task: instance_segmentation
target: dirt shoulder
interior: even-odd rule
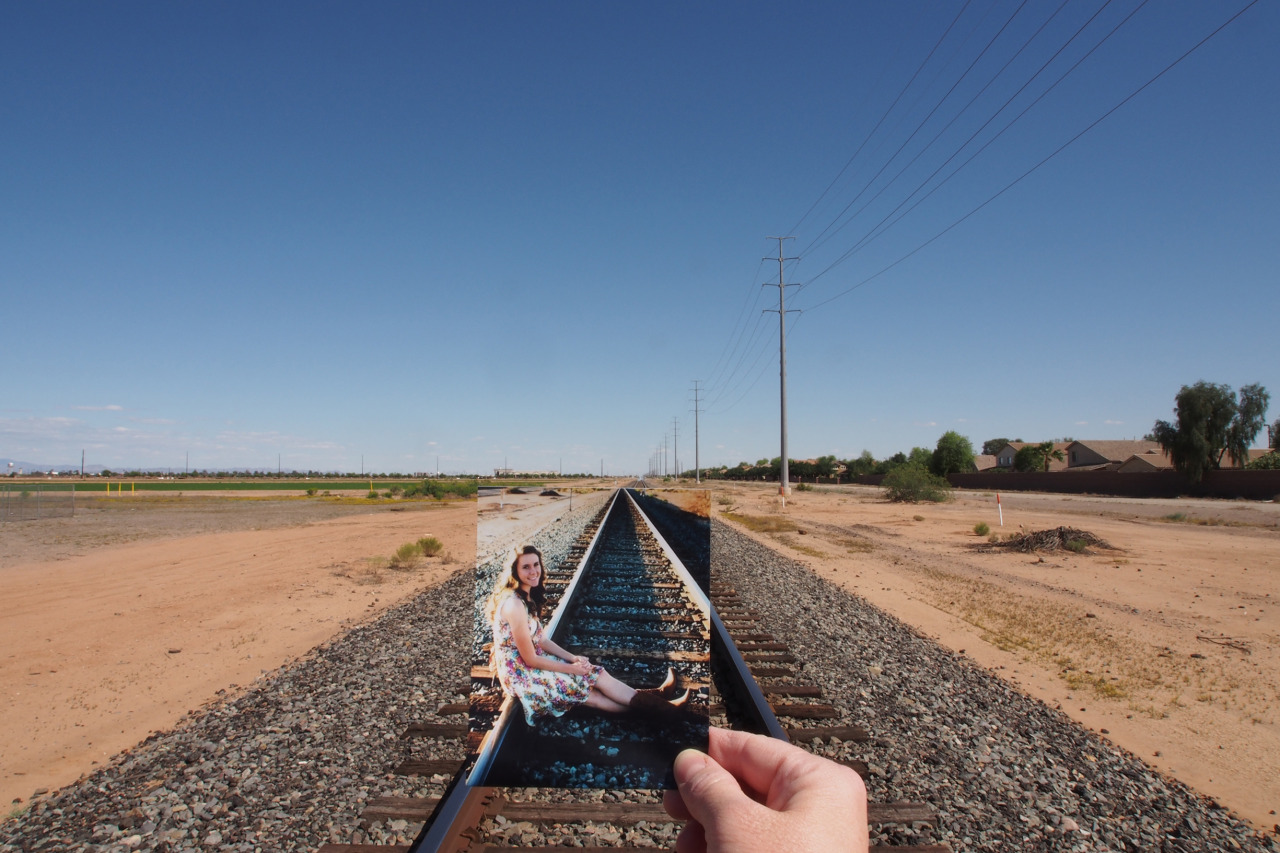
[[[299,500],[203,498],[150,498],[85,512],[75,518],[6,524],[0,555],[0,578],[6,591],[0,605],[0,680],[6,687],[0,702],[0,796],[7,802],[70,783],[100,761],[177,722],[186,712],[299,656],[338,633],[456,572],[474,566],[476,503],[386,502],[380,506]],[[445,543],[442,554],[397,570],[387,560],[399,546],[430,534]]]
[[[793,494],[784,510],[768,487],[716,485],[714,513],[754,538],[784,552],[1057,708],[1269,831],[1277,821],[1280,793],[1273,757],[1280,753],[1280,505],[1217,501],[1155,501],[1048,495],[1002,495],[999,509],[993,493],[960,492],[952,503],[909,505],[885,503],[878,489],[840,486]],[[1029,554],[997,548],[973,531],[979,522],[1002,536],[1066,526],[1089,531],[1113,547]]]

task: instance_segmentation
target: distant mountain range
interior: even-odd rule
[[[44,472],[52,471],[63,472],[80,470],[79,461],[73,464],[53,465],[4,458],[0,458],[0,476],[7,476],[10,471],[17,473],[20,469],[24,474],[29,474],[35,471]],[[104,466],[86,464],[84,470],[86,474],[99,474],[104,470]]]

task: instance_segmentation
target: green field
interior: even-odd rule
[[[422,486],[424,481],[416,479],[335,479],[331,480],[283,479],[241,480],[180,479],[164,480],[111,478],[69,482],[56,480],[24,480],[13,478],[0,481],[14,490],[28,489],[52,492],[105,493],[109,487],[112,492],[131,492],[268,491],[305,491],[313,488],[319,492],[357,491],[364,492],[374,490],[382,492],[398,487],[403,490]],[[474,480],[433,480],[425,482],[438,484],[448,491],[474,494]]]

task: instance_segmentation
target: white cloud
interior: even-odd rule
[[[75,406],[71,407],[76,410],[85,411],[123,411],[123,407],[115,404],[108,404],[99,406],[83,405]]]
[[[1108,419],[1104,420],[1104,424],[1109,425],[1123,425],[1125,421]]]

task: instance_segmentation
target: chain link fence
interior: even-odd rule
[[[43,484],[22,483],[18,484],[0,484],[0,522],[75,516],[75,484]]]

